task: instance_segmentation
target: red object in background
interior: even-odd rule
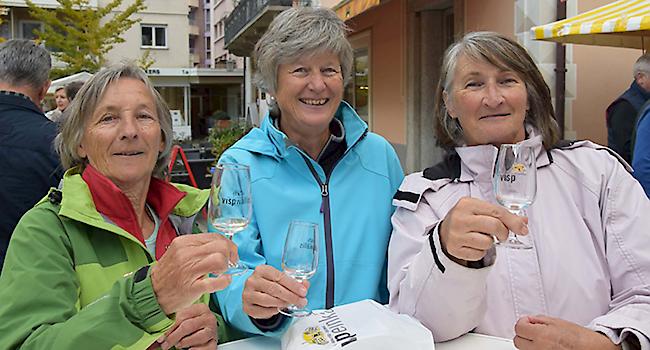
[[[177,156],[180,154],[182,162],[184,167],[187,172],[190,182],[195,188],[198,188],[197,182],[196,182],[188,162],[185,154],[182,148],[177,145],[173,145],[172,147],[169,165],[168,166],[168,170],[167,181],[169,182],[171,177],[171,173],[176,161]]]

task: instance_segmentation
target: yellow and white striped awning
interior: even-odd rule
[[[650,0],[620,0],[573,17],[544,25],[531,28],[535,39],[567,43],[635,48],[650,49]]]
[[[379,5],[381,1],[379,0],[344,0],[339,3],[332,8],[337,13],[338,17],[345,21],[363,12],[372,7]]]

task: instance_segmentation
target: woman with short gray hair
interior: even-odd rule
[[[391,198],[403,176],[399,161],[391,145],[379,135],[369,132],[366,124],[346,102],[342,101],[344,88],[352,73],[352,48],[346,38],[347,28],[332,10],[323,8],[297,7],[285,11],[276,17],[255,47],[256,82],[260,88],[271,96],[270,111],[260,125],[224,153],[218,162],[250,165],[251,170],[254,214],[250,226],[233,237],[239,248],[241,261],[255,271],[234,278],[230,287],[215,294],[226,320],[236,327],[249,333],[278,334],[288,325],[285,308],[293,303],[317,310],[369,298],[386,303],[385,259],[390,230]],[[282,272],[281,260],[284,242],[290,222],[295,219],[318,224],[319,266],[309,282],[295,280]]]
[[[467,33],[446,51],[436,95],[436,136],[449,153],[444,161],[423,171],[407,176],[396,195],[388,270],[391,310],[414,316],[431,330],[436,341],[445,341],[472,332],[513,339],[518,349],[571,349],[594,350],[633,348],[650,349],[650,216],[650,203],[639,183],[630,175],[628,164],[606,148],[587,141],[559,142],[549,89],[531,57],[515,40],[493,32]],[[497,189],[506,182],[522,188],[527,174],[535,180],[537,191],[531,191],[524,217],[513,214],[503,206],[516,211],[524,191],[497,195]],[[516,161],[517,153],[529,148],[536,162]],[[509,172],[502,176],[495,170],[504,168]],[[497,157],[509,165],[498,167]],[[509,231],[518,234],[514,243]],[[501,145],[510,145],[510,152]]]
[[[166,103],[158,92],[152,85],[145,73],[139,68],[131,64],[126,64],[106,68],[93,79],[93,83],[83,85],[77,93],[80,98],[75,100],[68,106],[66,123],[61,126],[61,132],[57,137],[55,145],[60,155],[63,167],[68,170],[73,167],[87,164],[88,159],[80,156],[78,150],[84,135],[84,127],[88,116],[92,115],[100,103],[110,84],[120,79],[133,79],[141,81],[148,93],[152,96],[155,106],[155,111],[158,116],[164,146],[157,156],[152,176],[163,180],[169,160],[173,138],[171,115]]]
[[[0,349],[11,349],[23,347],[67,349],[114,348],[146,349],[155,343],[163,349],[175,348],[215,349],[218,340],[226,341],[226,327],[208,307],[209,294],[229,284],[229,276],[207,276],[223,273],[229,260],[237,261],[237,248],[221,235],[195,233],[194,220],[208,199],[208,191],[162,181],[172,140],[170,111],[142,70],[133,65],[124,64],[103,69],[94,75],[81,89],[68,109],[69,114],[56,141],[62,163],[67,170],[58,189],[51,189],[48,195],[22,217],[13,234],[0,280],[0,300],[11,301],[0,303]]]

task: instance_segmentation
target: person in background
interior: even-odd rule
[[[638,114],[641,110],[642,105],[650,99],[650,53],[646,53],[637,59],[633,67],[633,80],[629,88],[613,102],[608,107],[606,111],[606,117],[608,136],[608,147],[614,150],[620,155],[629,163],[631,163],[633,149],[631,145]]]
[[[623,343],[631,348],[650,349],[650,218],[650,203],[639,184],[630,174],[628,165],[607,148],[588,142],[558,142],[558,126],[554,117],[549,89],[530,55],[514,40],[493,32],[468,33],[446,51],[435,97],[435,130],[440,144],[450,152],[443,163],[406,177],[393,202],[398,207],[392,219],[393,229],[389,250],[388,283],[391,309],[415,317],[431,330],[436,341],[444,341],[472,332],[514,339],[514,345],[520,349],[621,349]],[[493,170],[500,144],[530,145],[535,151],[537,167],[537,196],[526,210],[526,217],[516,216],[497,204],[492,183]],[[494,239],[506,240],[509,230],[525,236],[519,238],[532,245],[532,249],[520,250],[494,245]]]
[[[68,107],[70,101],[66,93],[66,90],[64,86],[58,86],[55,91],[55,101],[56,107],[45,114],[49,119],[55,122],[57,122],[66,108]]]
[[[640,182],[646,194],[650,199],[650,101],[649,99],[641,109],[637,118],[637,123],[634,132],[635,133],[632,144],[633,144],[633,151],[632,166],[634,170],[633,175]]]
[[[299,7],[284,11],[276,17],[255,47],[256,81],[259,87],[274,98],[269,111],[259,128],[255,128],[224,153],[218,162],[250,165],[252,187],[253,217],[247,229],[236,234],[233,239],[239,247],[241,261],[252,269],[248,272],[235,278],[229,287],[215,294],[226,320],[244,332],[274,336],[280,334],[290,322],[277,310],[290,304],[307,305],[311,309],[327,308],[366,299],[387,303],[386,274],[386,253],[391,230],[390,217],[394,209],[390,201],[404,175],[396,153],[386,140],[368,130],[368,126],[342,98],[345,84],[350,80],[353,70],[353,51],[346,37],[346,27],[333,11],[325,8]],[[320,252],[318,269],[309,282],[299,283],[282,272],[281,257],[289,223],[294,219],[318,223]]]
[[[74,99],[77,93],[83,85],[85,83],[82,81],[73,81],[65,86],[65,93],[69,101],[72,102]],[[59,126],[63,125],[67,117],[68,113],[64,110],[59,117],[54,120]]]
[[[237,247],[219,234],[193,234],[195,218],[208,199],[208,191],[162,181],[163,173],[168,164],[172,140],[171,116],[167,105],[150,83],[145,73],[134,65],[126,64],[103,69],[84,85],[69,108],[69,115],[56,142],[63,166],[67,169],[61,184],[22,217],[12,236],[0,282],[0,348],[100,349],[160,347],[165,350],[171,348],[216,349],[219,334],[225,341],[226,325],[219,322],[207,305],[208,293],[224,288],[229,282],[230,276],[208,277],[209,273],[221,274],[227,267],[227,261],[237,261]]]
[[[70,102],[73,101],[76,95],[81,88],[84,84],[86,82],[82,81],[73,81],[65,86],[65,93],[67,97]]]
[[[0,175],[0,272],[2,269],[4,258],[11,235],[21,216],[42,198],[47,192],[49,188],[57,185],[62,175],[60,163],[52,144],[57,132],[56,125],[47,119],[39,107],[50,85],[48,78],[51,66],[50,54],[46,49],[30,41],[13,39],[0,44],[0,160],[3,170]]]

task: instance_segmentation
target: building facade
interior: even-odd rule
[[[137,60],[147,55],[154,63],[146,70],[149,77],[182,123],[179,135],[190,134],[194,140],[201,140],[207,137],[209,129],[215,125],[217,116],[235,119],[243,116],[241,102],[243,74],[242,68],[210,68],[211,57],[210,24],[210,7],[209,0],[146,0],[146,9],[132,16],[141,20],[123,34],[125,42],[116,45],[106,56],[108,64],[121,62],[127,60]],[[25,0],[1,0],[0,5],[3,22],[0,26],[0,36],[7,38],[20,38],[35,39],[34,29],[41,29],[43,24],[30,17]],[[60,5],[54,0],[35,0],[36,5],[47,8],[55,8]],[[128,0],[113,11],[112,15],[118,14],[134,1]],[[111,0],[91,0],[90,5],[104,7]]]
[[[345,98],[366,116],[372,130],[383,135],[392,142],[401,157],[407,171],[415,171],[436,163],[441,159],[442,151],[437,147],[433,129],[433,92],[438,79],[444,50],[454,39],[468,32],[486,30],[499,32],[516,39],[527,48],[537,63],[551,89],[555,104],[556,44],[532,40],[531,27],[555,21],[558,2],[553,0],[345,0],[333,7],[353,31],[349,36],[355,51],[355,84],[348,88]],[[605,108],[631,83],[633,62],[643,53],[633,49],[598,47],[582,45],[566,45],[566,77],[564,107],[564,134],[566,139],[589,139],[606,145]],[[568,18],[610,2],[606,0],[566,1]]]
[[[210,59],[210,66],[214,68],[239,69],[243,69],[244,63],[244,58],[231,54],[225,47],[225,21],[235,7],[235,0],[212,0],[211,23],[210,29],[211,33],[212,48]]]

